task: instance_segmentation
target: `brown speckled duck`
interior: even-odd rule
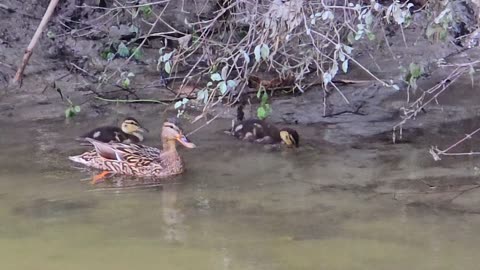
[[[92,183],[94,184],[105,176],[112,173],[142,177],[162,178],[179,174],[184,171],[184,164],[176,149],[176,141],[188,148],[195,148],[196,146],[187,139],[183,132],[172,120],[164,122],[161,135],[163,146],[162,150],[153,147],[142,145],[111,142],[109,143],[102,142],[89,138],[85,139],[94,146],[94,149],[77,156],[70,156],[69,159],[75,162],[80,163],[93,168],[103,170],[103,172],[95,176]]]

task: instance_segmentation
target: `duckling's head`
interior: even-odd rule
[[[291,147],[296,146],[294,147],[299,147],[299,141],[300,139],[298,133],[294,129],[288,128],[282,128],[280,131],[280,136],[282,140],[282,142],[286,144],[287,146]]]
[[[127,117],[122,123],[121,127],[122,131],[128,134],[136,135],[140,135],[143,138],[140,133],[147,132],[149,131],[147,129],[142,127],[140,123],[135,118],[131,117]]]
[[[184,146],[188,148],[195,148],[196,146],[195,144],[191,143],[188,139],[183,133],[182,129],[175,124],[174,121],[169,120],[169,121],[164,122],[161,137],[162,135],[162,140],[164,143],[177,141],[179,142]]]

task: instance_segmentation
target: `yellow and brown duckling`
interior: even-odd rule
[[[240,98],[240,103],[237,109],[237,123],[233,126],[231,131],[225,131],[226,134],[232,135],[241,140],[257,143],[266,144],[284,144],[290,147],[299,147],[300,138],[296,130],[289,128],[282,128],[280,129],[264,120],[254,119],[243,120],[244,116],[244,112],[243,109],[246,103],[245,96]]]
[[[148,132],[146,128],[142,127],[138,120],[132,117],[127,117],[122,123],[120,127],[111,126],[107,126],[99,127],[90,131],[82,136],[76,139],[80,141],[85,141],[86,138],[90,138],[102,142],[112,142],[135,143],[143,142],[144,138],[143,133]]]
[[[275,126],[269,123],[264,120],[254,119],[250,119],[238,122],[229,133],[230,134],[241,140],[258,143],[265,144],[276,144],[280,143],[285,144],[290,147],[299,147],[299,141],[300,139],[298,133],[294,129],[288,128],[283,128],[279,129]]]
[[[94,147],[94,149],[77,156],[70,156],[69,159],[75,162],[80,163],[93,168],[103,170],[103,172],[95,176],[92,183],[94,184],[105,176],[112,173],[141,177],[147,177],[162,178],[175,175],[180,174],[184,171],[184,164],[176,149],[176,141],[188,148],[195,148],[196,146],[188,140],[181,129],[177,126],[173,120],[167,120],[163,125],[161,136],[163,146],[162,150],[152,147],[143,145],[112,142],[107,143],[98,141],[90,138],[86,138]]]

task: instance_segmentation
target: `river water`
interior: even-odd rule
[[[474,181],[474,162],[434,163],[426,149],[415,145],[374,142],[358,144],[332,145],[321,140],[334,126],[322,130],[311,126],[300,129],[302,148],[281,150],[243,144],[223,134],[220,130],[229,124],[225,121],[218,121],[189,137],[199,148],[179,150],[186,160],[187,172],[164,183],[138,183],[129,179],[115,178],[92,187],[89,182],[95,172],[69,162],[66,156],[79,153],[84,149],[72,139],[100,122],[74,120],[70,123],[60,122],[9,124],[0,137],[0,263],[2,269],[62,269],[117,269],[187,269],[229,269],[326,269],[330,270],[411,269],[454,270],[477,269],[480,264],[480,217],[478,211],[451,206],[459,199],[457,190],[441,185],[459,178],[467,189]],[[160,121],[153,119],[142,121],[151,130],[145,144],[158,145]]]

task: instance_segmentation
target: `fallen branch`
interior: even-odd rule
[[[53,13],[55,8],[59,1],[60,0],[51,0],[47,9],[34,35],[27,48],[23,57],[21,65],[18,69],[13,81],[14,84],[18,84],[21,88],[22,82],[23,73],[33,52],[33,50],[36,45],[50,18]]]
[[[477,128],[477,129],[469,134],[466,134],[465,137],[450,146],[444,150],[440,150],[437,146],[432,146],[430,150],[429,151],[435,161],[437,161],[441,160],[440,156],[442,155],[447,156],[463,156],[468,155],[466,156],[476,155],[480,154],[480,152],[476,152],[470,151],[472,152],[453,153],[449,153],[450,150],[459,145],[465,141],[472,138],[473,135],[480,131],[480,128]]]
[[[149,103],[162,104],[167,105],[172,102],[176,101],[178,101],[174,99],[170,100],[163,100],[145,99],[128,100],[120,99],[108,99],[97,96],[95,98],[99,100],[110,102],[123,103]]]

